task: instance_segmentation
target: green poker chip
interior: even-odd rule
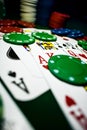
[[[31,36],[30,36],[27,34],[16,32],[12,32],[10,33],[4,34],[3,36],[3,40],[6,42],[13,44],[20,45],[24,45],[33,44],[35,42],[35,38]]]
[[[87,41],[85,40],[78,40],[78,45],[80,45],[83,49],[87,50]]]
[[[40,32],[36,31],[38,32],[33,32],[32,35],[33,36],[37,39],[44,41],[56,41],[57,39],[57,37],[55,35],[47,33],[48,32]]]
[[[87,64],[79,59],[76,58],[71,56],[65,55],[55,55],[51,57],[50,58],[48,61],[48,67],[50,72],[59,79],[68,83],[75,85],[86,85],[87,83]]]

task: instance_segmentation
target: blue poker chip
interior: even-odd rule
[[[74,29],[73,28],[67,36],[71,38],[76,38],[85,36],[84,35],[84,33],[79,30]]]
[[[82,32],[80,31],[81,30],[71,29],[71,33],[74,34],[80,34]]]
[[[52,29],[51,32],[52,34],[61,35],[68,35],[66,34],[70,33],[71,30],[67,28],[61,28],[57,29]]]
[[[78,33],[78,37],[83,37],[84,35],[84,33],[80,33],[79,35]]]

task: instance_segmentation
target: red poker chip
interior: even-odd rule
[[[87,41],[87,36],[84,36],[80,38],[77,38],[77,40],[83,40]]]
[[[87,41],[87,36],[84,36],[83,39]]]
[[[6,33],[17,32],[23,32],[23,29],[18,27],[10,26],[1,26],[0,28],[0,32]]]
[[[49,26],[52,28],[60,28],[64,26],[66,21],[70,16],[67,14],[65,14],[57,12],[53,12],[51,15],[49,22]]]
[[[65,22],[66,21],[54,21],[56,20],[52,21],[53,20],[49,21],[49,26],[52,28],[60,28],[64,26]]]
[[[20,20],[17,21],[18,25],[19,25],[26,28],[34,28],[35,26],[35,24],[33,23]]]
[[[65,26],[62,24],[49,24],[50,27],[55,29],[56,28],[61,28]]]
[[[0,20],[0,26],[12,26],[16,24],[16,21],[15,20],[3,19],[5,20]]]
[[[66,22],[64,21],[59,21],[61,20],[56,21],[54,20],[52,21],[53,20],[49,21],[49,23],[60,24],[62,24]]]
[[[65,21],[66,19],[62,17],[57,17],[59,18],[53,17],[49,19],[52,21]]]
[[[67,14],[65,14],[57,12],[53,12],[51,16],[52,17],[59,18],[60,17],[65,18],[69,18],[71,17]]]

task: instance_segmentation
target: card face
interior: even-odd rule
[[[21,113],[22,112],[24,114],[25,118],[27,118],[28,121],[30,126],[29,130],[32,129],[39,129],[43,130],[47,128],[48,129],[55,128],[53,129],[59,128],[65,128],[69,130],[71,128],[62,112],[60,107],[57,103],[48,85],[45,81],[42,75],[41,77],[36,75],[35,76],[31,75],[30,74],[30,73],[26,66],[25,67],[22,61],[21,62],[21,57],[14,51],[13,46],[9,46],[9,44],[4,43],[4,47],[2,41],[0,45],[0,50],[2,55],[0,58],[0,72],[1,76],[0,80],[3,85],[3,89],[0,89],[3,96],[3,91],[4,87],[6,91],[9,94],[12,101],[15,102]],[[58,125],[58,123],[60,119],[60,116],[64,122],[64,127],[62,125]],[[11,52],[13,52],[15,56],[12,56]],[[15,125],[19,125],[18,129],[20,126],[19,122]],[[8,110],[9,108],[8,107],[7,112],[8,114],[10,110]],[[56,113],[56,111],[59,111],[59,113]],[[15,130],[15,127],[13,127],[13,130]],[[48,124],[48,120],[49,118],[49,122]],[[24,124],[25,125],[26,125],[25,121]],[[28,127],[27,125],[25,128]],[[24,49],[23,46],[22,49]],[[21,130],[23,129],[21,128],[20,128]],[[14,114],[16,115],[15,112]],[[49,117],[50,114],[50,119]],[[8,119],[7,116],[6,118]],[[45,109],[44,107],[45,105]],[[6,114],[5,112],[4,114]],[[15,123],[17,123],[16,121]],[[34,69],[34,66],[33,67]],[[7,98],[6,99],[7,101]],[[49,125],[46,125],[47,124]]]
[[[58,41],[57,39],[56,43],[50,43],[49,44],[39,40],[36,40],[36,44],[31,45],[31,52],[35,60],[39,66],[49,87],[50,87],[56,99],[60,105],[68,120],[71,122],[72,126],[76,126],[73,128],[77,129],[77,128],[81,129],[85,129],[86,127],[86,121],[87,111],[86,113],[87,106],[84,101],[87,97],[87,94],[85,90],[84,91],[84,86],[80,86],[71,85],[61,81],[53,76],[49,71],[48,68],[47,63],[49,58],[54,55],[59,54],[69,55],[75,57],[79,58],[85,62],[87,62],[87,54],[77,45],[77,41],[73,39],[65,37],[58,37]],[[73,101],[77,102],[75,106],[70,108],[71,107],[67,107],[66,102],[64,102],[68,96],[71,101],[73,98]],[[76,113],[79,112],[79,116],[83,115],[84,119],[78,120],[76,119],[79,118]],[[45,45],[49,45],[47,49]],[[82,99],[81,94],[84,95]],[[82,123],[82,120],[84,120],[84,123]],[[51,46],[52,48],[50,48],[50,44],[51,44]],[[75,114],[70,114],[70,113],[74,113]],[[81,109],[81,111],[78,110]]]
[[[13,96],[14,100],[15,98],[18,105],[18,100],[24,102],[25,106],[27,107],[26,103],[28,102],[28,106],[30,111],[28,111],[29,115],[28,119],[30,119],[30,121],[34,123],[35,128],[37,128],[42,130],[46,129],[44,124],[43,129],[41,126],[36,120],[38,119],[40,123],[44,122],[46,125],[47,121],[46,123],[41,117],[40,114],[46,119],[46,115],[48,116],[50,114],[52,118],[52,111],[50,111],[48,115],[47,114],[48,112],[47,110],[50,109],[47,105],[45,99],[46,94],[48,98],[51,97],[47,95],[50,93],[53,102],[50,102],[50,107],[53,107],[53,111],[57,110],[56,113],[57,114],[53,113],[56,117],[57,119],[60,117],[58,117],[60,109],[61,109],[64,121],[68,122],[72,129],[78,130],[86,130],[87,128],[87,106],[86,101],[87,97],[87,93],[83,86],[78,86],[69,84],[64,82],[60,80],[50,73],[49,69],[48,68],[48,61],[51,56],[60,54],[69,55],[79,58],[86,62],[86,59],[87,55],[85,51],[81,49],[77,45],[77,41],[66,37],[62,37],[58,36],[56,42],[49,42],[38,40],[35,41],[35,43],[28,46],[20,46],[12,45],[10,46],[2,41],[0,45],[0,50],[2,53],[0,67],[1,65],[1,72],[0,70],[1,76],[2,78]],[[61,127],[57,126],[58,122],[56,122],[56,126],[54,122],[53,124],[55,125],[49,127],[49,128],[53,128],[55,126],[60,129],[62,128],[62,124]],[[25,113],[26,107],[25,109],[21,103],[20,104],[20,105],[26,116],[28,116],[26,111]],[[40,113],[42,113],[45,113],[41,106],[43,106],[42,104],[45,104],[43,105],[48,107],[46,107],[46,111],[45,115]],[[34,30],[30,29],[29,32],[25,29],[24,31],[30,35],[32,31],[36,31]],[[52,124],[53,119],[49,119],[49,123],[50,121]],[[10,52],[14,53],[15,56],[12,56]],[[52,104],[54,101],[55,107],[55,109]],[[42,103],[40,107],[37,104]],[[37,109],[36,111],[34,108],[35,106]],[[43,112],[39,113],[40,111],[41,109]],[[34,117],[35,113],[37,118]],[[57,109],[57,105],[59,109]],[[32,104],[35,103],[36,101],[36,104]]]
[[[8,57],[8,51],[10,47],[8,44],[4,44],[4,45],[3,47],[3,43],[0,44],[1,57],[0,62],[1,60],[0,65],[0,67],[1,71],[0,69],[1,76],[4,80],[6,83],[8,87],[15,97],[16,98],[22,100],[29,100],[33,99],[43,93],[49,89],[44,80],[42,77],[38,78],[36,78],[32,75],[30,73],[29,69],[25,68],[27,67],[22,63],[20,58],[15,60]],[[40,86],[40,83],[44,84],[42,85],[44,86]],[[37,84],[37,88],[36,86]]]
[[[80,59],[87,63],[87,53],[84,49],[83,51],[83,47],[82,49],[77,43],[77,40],[70,38],[66,37],[62,37],[61,44],[61,45],[66,53],[67,54],[69,55]],[[60,41],[59,40],[59,42],[60,42]]]
[[[15,103],[9,95],[1,83],[0,81],[0,100],[2,100],[3,108],[3,118],[2,116],[3,120],[1,123],[1,126],[2,130],[7,130],[5,129],[11,130],[9,129],[14,130],[24,130],[22,129],[30,130],[34,130],[34,128],[31,124],[26,118]]]

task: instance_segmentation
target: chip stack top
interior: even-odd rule
[[[24,21],[29,22],[35,23],[36,19],[36,10],[37,0],[25,0],[27,1],[23,0],[20,0],[20,19]]]

